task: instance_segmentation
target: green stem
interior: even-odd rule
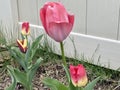
[[[78,86],[78,90],[85,90],[81,87],[79,88]]]
[[[61,52],[62,56],[62,60],[63,64],[67,67],[67,65],[64,53],[64,49],[63,42],[60,42]]]
[[[29,87],[27,88],[25,89],[27,90],[34,90],[30,87]]]
[[[26,86],[26,90],[33,90],[32,83],[29,83],[27,88]]]

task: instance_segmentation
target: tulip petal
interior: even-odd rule
[[[17,40],[17,42],[18,46],[21,51],[21,52],[25,53],[27,50],[27,40],[25,39],[23,40]]]
[[[83,78],[79,80],[77,85],[78,87],[85,86],[87,84],[88,80],[86,76],[84,77]]]
[[[49,27],[48,35],[56,41],[58,42],[62,42],[63,40],[67,38],[67,37],[71,31],[72,29],[72,25],[69,23],[51,23],[50,22]]]
[[[51,3],[48,7],[46,11],[46,16],[47,20],[46,18],[46,23],[49,24],[49,22],[53,22],[58,23],[64,22],[68,23],[69,21],[68,20],[68,16],[66,11],[64,7],[64,6],[59,3]]]
[[[70,22],[73,28],[74,20],[74,15],[72,15],[68,14],[69,24]]]
[[[45,29],[46,30],[47,30],[46,23],[46,17],[45,19],[46,13],[46,8],[44,7],[45,8],[41,8],[40,11],[40,18],[42,22],[42,24]]]

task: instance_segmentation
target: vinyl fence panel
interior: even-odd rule
[[[73,44],[69,38],[69,37],[65,40],[65,51],[66,56],[71,57],[75,57],[76,54],[77,54],[78,59],[79,58],[84,55],[89,60],[88,62],[94,63],[94,64],[106,67],[111,69],[118,70],[116,69],[120,68],[120,41],[116,39],[118,39],[120,38],[119,33],[120,33],[119,28],[120,21],[119,19],[120,15],[119,10],[120,6],[119,4],[119,0],[68,0],[70,1],[64,0],[18,0],[17,5],[18,9],[16,12],[12,7],[13,15],[17,13],[18,13],[18,22],[27,21],[34,25],[31,25],[32,28],[37,28],[36,30],[32,30],[32,32],[35,32],[35,36],[39,35],[41,32],[44,33],[45,33],[43,29],[42,27],[41,29],[41,24],[39,16],[39,11],[46,1],[57,1],[63,3],[65,7],[66,7],[68,11],[74,13],[75,17],[75,22],[74,26],[73,31],[70,35],[70,37],[72,37],[73,38],[76,49],[76,53],[75,52],[74,53],[75,49],[73,46]],[[56,45],[54,46],[56,54],[57,53],[60,54],[59,45],[59,44],[54,41],[50,39],[48,40]],[[16,4],[12,2],[11,4],[14,5]],[[40,25],[38,26],[34,26],[36,25]]]
[[[38,10],[37,4],[37,0],[17,0],[18,6],[19,20],[20,21],[28,21],[33,24],[36,24],[37,26],[38,22],[38,13],[37,8]]]
[[[101,37],[109,38],[113,39],[117,39],[118,27],[119,11],[119,0],[87,0],[87,34],[88,34]]]

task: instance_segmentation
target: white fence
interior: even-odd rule
[[[117,70],[120,66],[120,27],[119,29],[120,23],[120,0],[11,0],[11,4],[12,8],[13,18],[15,22],[29,21],[31,24],[38,25],[40,26],[41,24],[39,16],[39,11],[40,9],[46,1],[58,1],[64,4],[68,11],[74,13],[75,17],[75,22],[74,26],[73,31],[70,36],[74,38],[74,41],[76,48],[78,56],[79,57],[84,54],[87,58],[91,58],[95,60],[91,62],[98,65],[98,58],[100,59],[99,62],[100,65],[105,67]],[[70,57],[74,57],[74,48],[69,38],[67,38],[65,46],[66,55]],[[56,52],[59,53],[59,47],[57,43],[53,41],[55,43],[56,47]],[[41,30],[37,30],[36,32],[35,30],[35,36],[39,31]]]

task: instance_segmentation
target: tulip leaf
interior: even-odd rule
[[[39,58],[36,62],[30,69],[27,74],[29,78],[29,82],[32,82],[32,80],[40,64],[43,59],[41,58]]]
[[[19,49],[18,51],[18,48],[15,48],[15,47],[11,49],[10,52],[11,54],[15,59],[24,69],[25,70],[27,70],[27,68],[25,64],[24,58],[24,54],[21,53]]]
[[[42,39],[43,35],[40,35],[40,36],[36,38],[34,42],[33,42],[31,47],[32,51],[32,57],[33,57],[36,51],[41,39]]]
[[[24,53],[22,53],[17,47],[13,47],[10,49],[11,55],[14,51],[14,53],[18,54],[18,55],[20,58],[21,59],[25,58],[24,57]]]
[[[69,90],[67,86],[63,85],[62,83],[55,79],[48,78],[44,78],[42,82],[46,85],[52,90]]]
[[[41,35],[34,40],[36,41],[33,41],[31,48],[29,43],[28,48],[28,49],[25,56],[25,61],[30,62],[31,62],[32,59],[34,55],[35,54],[40,41],[41,40],[43,35]]]
[[[66,67],[63,63],[63,67],[66,73],[67,78],[70,84],[70,78],[71,80],[69,72],[68,67]]]
[[[10,75],[12,80],[12,84],[8,87],[4,90],[15,90],[16,84],[17,84],[14,74],[13,75],[14,69],[12,67],[8,66],[6,67],[9,69],[7,69]]]
[[[75,87],[70,80],[69,86],[69,90],[78,90],[78,87]]]
[[[39,43],[43,36],[44,35],[40,35],[40,36],[36,38],[34,42],[32,44],[32,49],[36,49],[38,47]]]
[[[30,46],[30,42],[28,45],[27,53],[26,51],[25,58],[25,62],[28,67],[28,63],[32,60],[31,55],[32,57],[32,52]]]
[[[28,87],[27,82],[27,77],[26,73],[22,72],[15,68],[14,71],[15,78],[17,79],[17,82],[19,82],[27,88]]]
[[[99,82],[100,78],[101,77],[98,77],[91,82],[87,84],[87,86],[83,89],[86,90],[94,90],[94,87],[98,80]]]

